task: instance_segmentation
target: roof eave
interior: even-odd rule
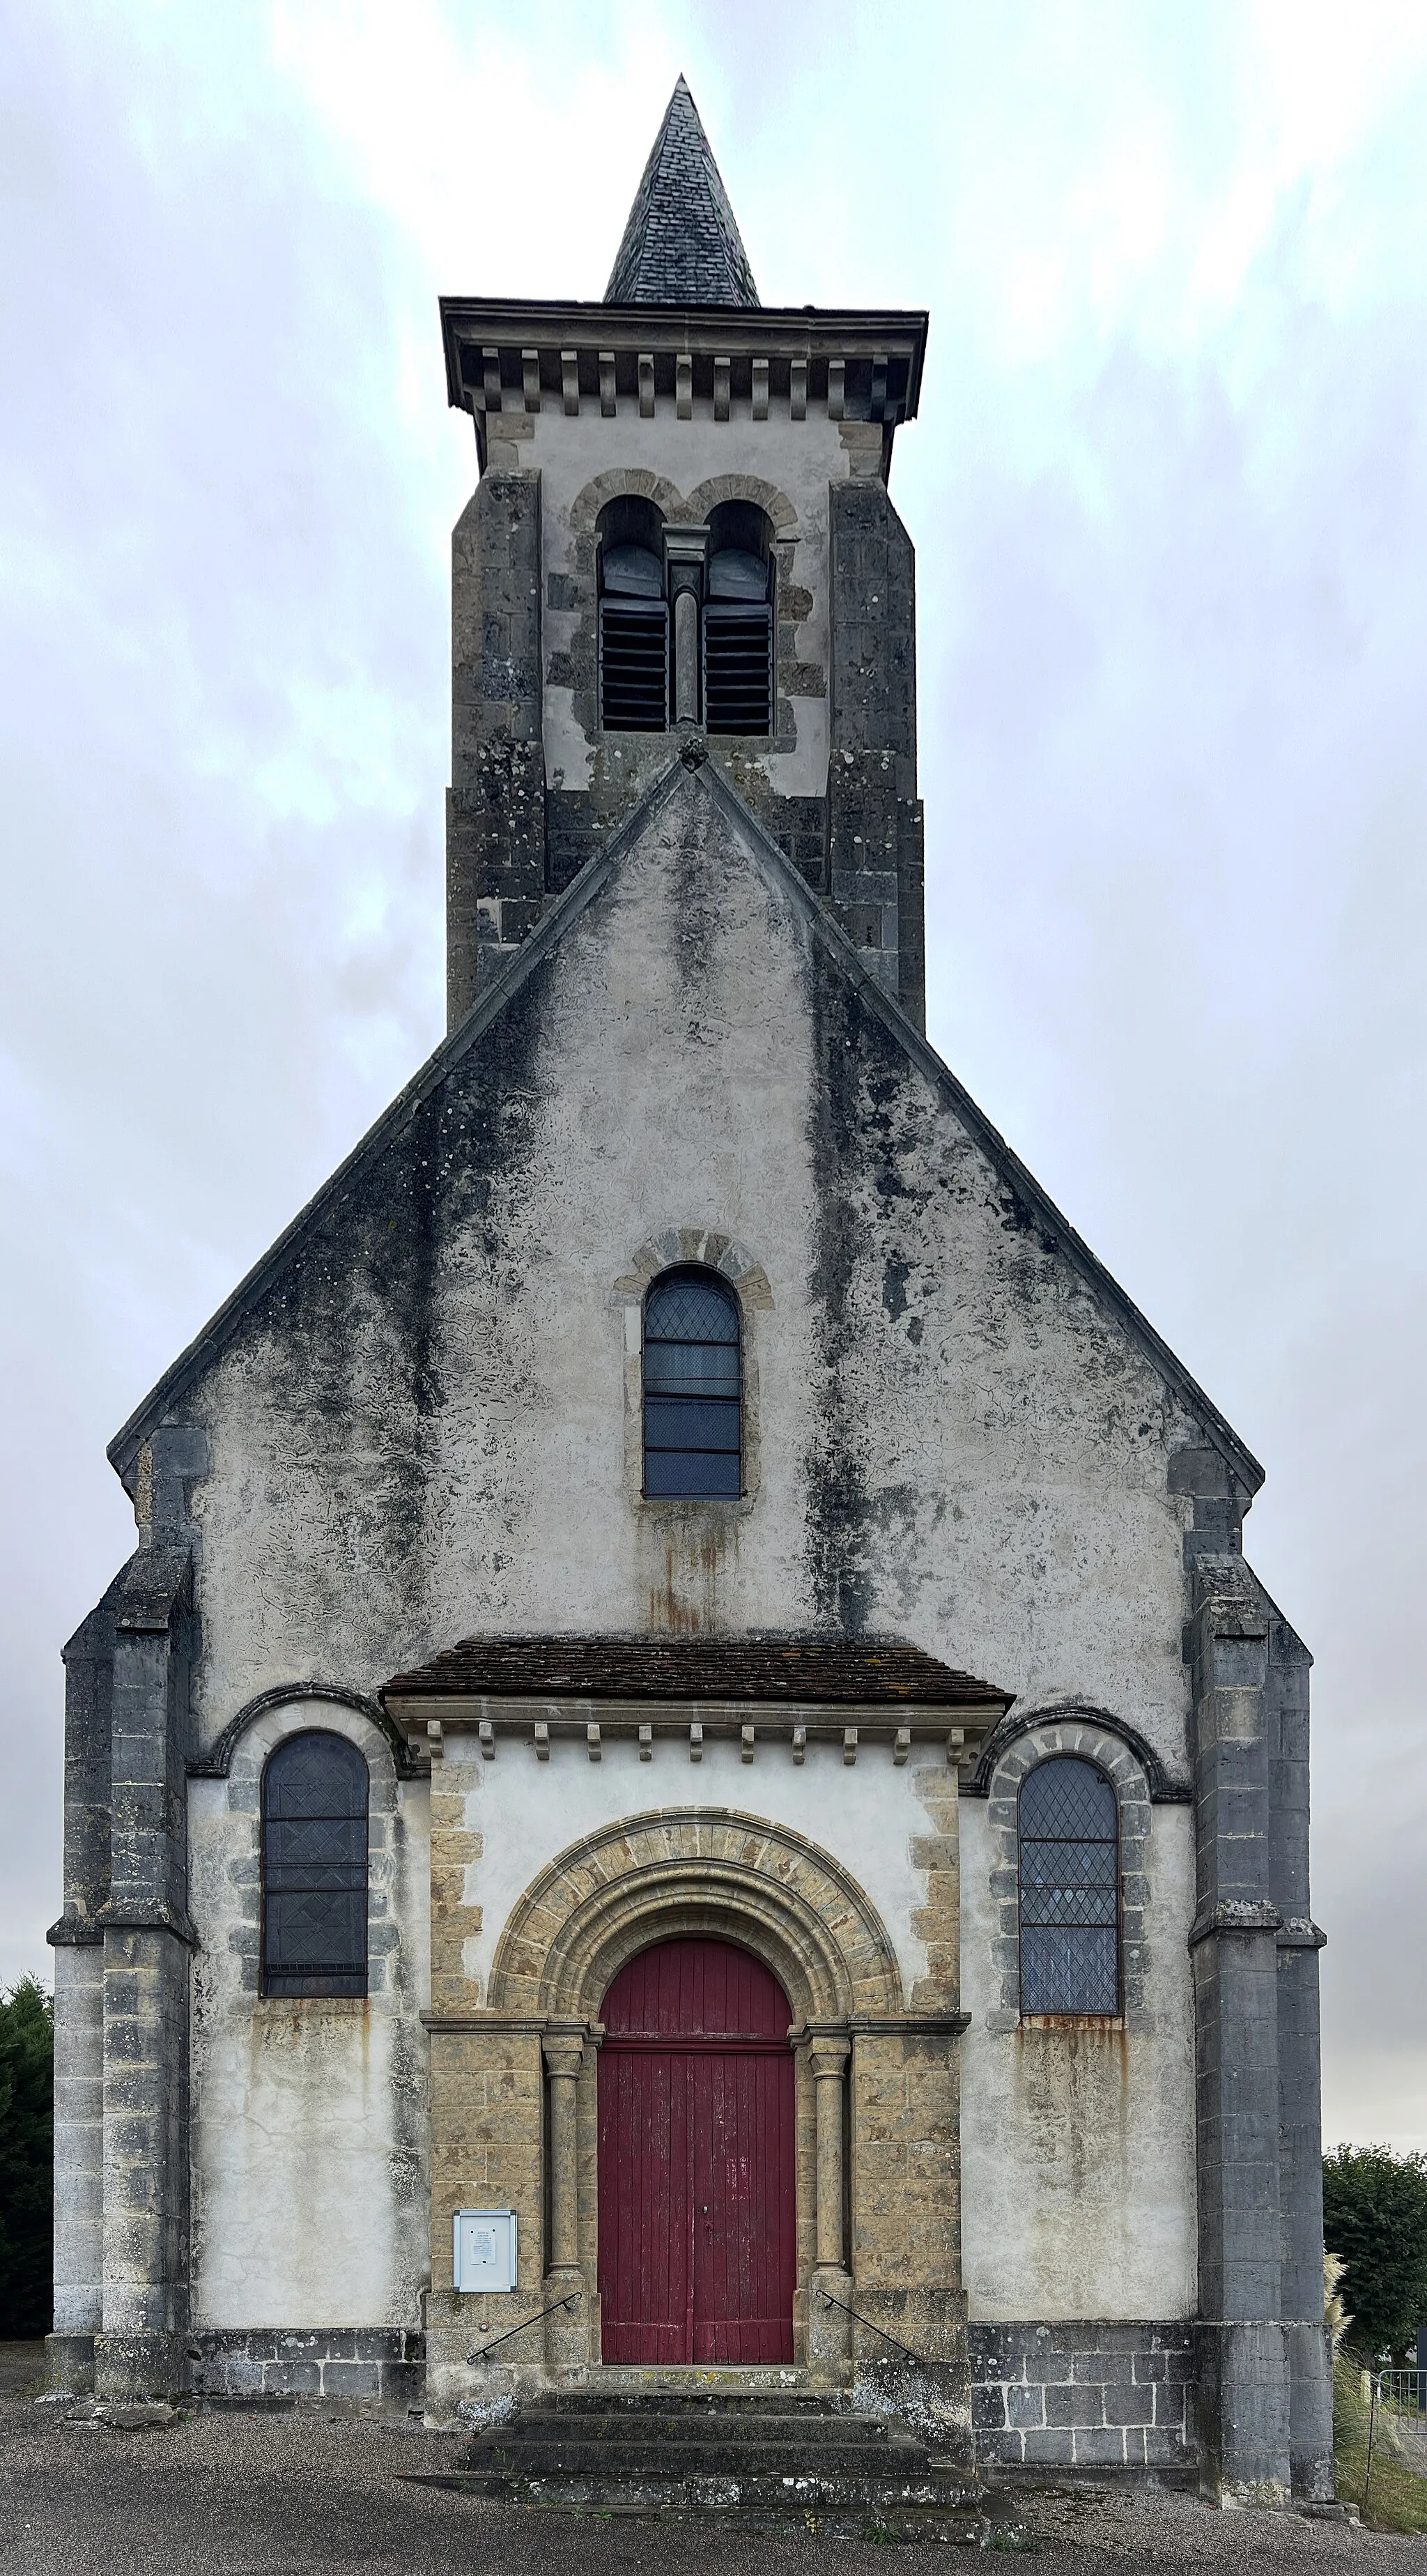
[[[847,348],[910,358],[904,417],[916,415],[929,325],[929,312],[918,308],[829,308],[637,303],[618,306],[595,301],[442,297],[439,302],[449,406],[467,409],[470,389],[462,381],[459,358],[460,341],[477,338],[514,343],[563,342],[588,348],[741,351],[765,347],[809,358],[827,357]]]

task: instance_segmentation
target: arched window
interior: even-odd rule
[[[1028,1772],[1019,1793],[1021,2010],[1028,2015],[1114,2015],[1120,2010],[1118,1804],[1112,1784],[1090,1761],[1057,1755]]]
[[[719,505],[710,516],[704,616],[704,694],[706,730],[711,733],[768,735],[772,732],[773,642],[771,532],[767,517],[755,504],[733,501]]]
[[[263,1918],[263,1990],[270,1995],[366,1995],[367,1987],[368,1768],[362,1754],[344,1736],[314,1730],[287,1737],[271,1754],[263,1775],[262,1836]]]
[[[655,506],[634,496],[623,496],[606,505],[599,518],[599,596],[600,722],[605,730],[665,730],[668,722],[669,670],[669,615],[662,550],[663,521]]]
[[[649,1496],[736,1497],[741,1492],[741,1396],[739,1309],[735,1294],[716,1274],[692,1267],[665,1272],[648,1290],[644,1318],[644,1491]]]

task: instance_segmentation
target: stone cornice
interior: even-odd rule
[[[928,324],[926,311],[657,305],[446,297],[439,300],[450,404],[465,409],[528,409],[534,400],[571,409],[568,358],[576,362],[575,394],[599,403],[616,389],[600,384],[600,356],[613,358],[618,391],[638,400],[641,355],[670,361],[683,356],[711,372],[715,358],[767,365],[772,395],[797,400],[790,372],[795,363],[803,369],[803,399],[821,409],[829,403],[829,369],[841,369],[842,400],[852,403],[845,416],[895,421],[916,416]],[[835,417],[840,378],[831,377]]]

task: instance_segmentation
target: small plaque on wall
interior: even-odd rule
[[[507,2292],[517,2287],[517,2217],[512,2209],[456,2211],[453,2221],[453,2285],[458,2292]]]

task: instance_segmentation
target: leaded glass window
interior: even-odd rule
[[[646,1300],[644,1324],[644,1491],[649,1496],[737,1497],[741,1490],[741,1430],[739,1312],[736,1296],[716,1275],[695,1268],[667,1272],[652,1285]]]
[[[1043,1761],[1024,1778],[1019,1800],[1021,2009],[1026,2015],[1113,2014],[1119,2012],[1119,1851],[1117,1799],[1112,1785],[1094,1765],[1077,1757],[1059,1756]]]
[[[366,1995],[367,1989],[368,1768],[360,1751],[342,1736],[314,1730],[288,1737],[270,1756],[263,1776],[263,1988],[270,1995]]]

